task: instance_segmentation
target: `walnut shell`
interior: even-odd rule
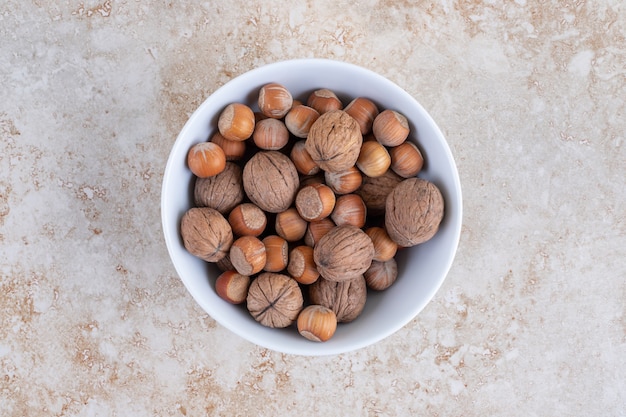
[[[443,218],[444,212],[444,201],[440,190],[432,183],[426,180],[418,178],[410,178],[399,183],[388,196],[386,202],[385,227],[390,237],[399,245],[405,247],[415,246],[428,240],[435,235]]]
[[[386,173],[381,176],[373,178],[367,176],[363,176],[362,185],[354,192],[362,198],[366,205],[368,214],[374,216],[383,214],[385,210],[386,201],[388,194],[404,179],[389,169]]]
[[[297,282],[292,278],[283,274],[264,272],[259,275],[251,284],[248,291],[247,300],[247,307],[250,313],[256,321],[267,327],[280,328],[286,327],[295,322],[300,311],[302,310],[304,302],[302,292]]]
[[[183,216],[181,220],[181,233],[184,246],[191,254],[208,262],[217,262],[223,259],[227,254],[233,242],[233,235],[231,227],[227,220],[217,210],[206,207],[195,207],[188,210]]]
[[[364,231],[357,227],[350,225],[341,225],[333,228],[318,241],[314,248],[314,261],[321,276],[330,281],[343,281],[351,279],[364,273],[370,266],[374,256],[375,252],[372,240]]]
[[[277,213],[284,211],[291,206],[295,198],[299,185],[298,173],[294,164],[287,156],[277,151],[260,151],[250,158],[243,170],[243,187],[249,199],[266,212]]]
[[[227,162],[224,171],[212,177],[196,179],[194,190],[194,197],[195,205],[199,207],[209,207],[215,209],[224,215],[231,211],[234,207],[243,201],[244,195],[244,190],[242,184],[242,168],[233,162]]]
[[[309,286],[309,294],[312,304],[318,304],[333,310],[337,317],[337,321],[345,323],[352,321],[360,315],[365,305],[367,296],[367,291],[366,282],[363,276],[358,276],[353,279],[341,282],[336,282],[321,278]]]
[[[337,172],[344,171],[354,166],[358,158],[363,140],[359,125],[354,119],[345,112],[341,110],[335,110],[322,114],[313,124],[305,141],[305,148],[313,159],[322,170],[329,172]]]

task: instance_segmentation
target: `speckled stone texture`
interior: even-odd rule
[[[626,149],[626,7],[621,0],[577,1],[310,1],[302,2],[218,0],[210,2],[68,1],[5,1],[0,4],[0,411],[3,416],[292,416],[315,415],[396,416],[626,416]],[[300,57],[326,57],[358,64],[390,78],[418,99],[440,125],[457,160],[464,193],[464,223],[458,254],[442,290],[418,317],[394,335],[374,346],[339,356],[312,358],[283,355],[254,346],[217,324],[201,310],[186,291],[170,263],[162,236],[159,205],[161,180],[169,150],[186,119],[210,93],[235,76],[262,64]]]

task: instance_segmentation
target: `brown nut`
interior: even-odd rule
[[[266,254],[266,261],[263,270],[270,272],[279,272],[287,268],[289,251],[288,242],[280,236],[274,235],[265,236],[262,241],[265,246]]]
[[[221,112],[218,118],[218,130],[223,137],[230,140],[241,141],[248,139],[252,135],[255,124],[255,117],[254,113],[249,107],[244,104],[238,103],[231,103]]]
[[[384,262],[378,261],[373,261],[369,269],[363,274],[368,288],[378,291],[384,290],[388,288],[396,281],[398,274],[397,262],[394,257]]]
[[[222,148],[218,145],[212,142],[201,142],[192,146],[188,152],[187,159],[188,166],[193,174],[200,178],[205,178],[214,176],[222,172],[225,168],[226,160],[226,156]]]
[[[226,161],[237,161],[242,159],[245,153],[246,147],[246,141],[235,141],[224,138],[219,132],[215,132],[211,138],[211,142],[216,144],[220,146],[224,152]]]
[[[298,316],[297,321],[297,328],[299,333],[304,337],[309,340],[317,342],[324,342],[330,339],[334,334],[337,327],[337,318],[335,313],[330,309],[326,307],[318,305],[309,305],[302,310]]]
[[[240,304],[246,301],[249,286],[251,281],[249,276],[242,275],[233,270],[223,272],[216,280],[215,285],[216,293],[224,300],[232,304]]]
[[[333,91],[323,88],[315,91],[310,94],[307,100],[307,105],[317,111],[321,115],[327,112],[335,110],[340,110],[343,108],[343,104]]]
[[[398,248],[396,242],[391,239],[385,229],[381,227],[371,227],[365,230],[365,233],[369,236],[373,243],[375,252],[373,259],[375,261],[387,261],[395,256]]]
[[[357,160],[356,165],[367,177],[379,177],[385,173],[389,168],[391,164],[391,159],[389,153],[385,147],[376,141],[368,141],[363,143]]]
[[[181,234],[184,245],[188,252],[195,256],[208,262],[217,262],[226,256],[233,242],[233,236],[231,227],[225,218],[216,210],[206,207],[195,207],[188,210],[183,216],[181,220]]]
[[[287,268],[288,274],[301,284],[308,285],[316,281],[319,277],[319,272],[318,272],[314,261],[313,252],[313,247],[302,245],[296,247],[290,251]]]
[[[269,83],[261,87],[258,98],[258,106],[262,114],[270,118],[278,119],[283,118],[292,107],[293,101],[293,97],[287,88],[277,83]]]
[[[252,137],[254,142],[260,149],[269,150],[278,150],[283,148],[288,143],[289,137],[289,133],[283,122],[280,120],[269,118],[259,121],[256,125]]]
[[[355,320],[362,312],[366,302],[367,296],[367,289],[365,280],[363,276],[358,276],[353,279],[341,282],[334,282],[321,278],[309,286],[309,295],[312,304],[325,306],[335,312],[338,322],[345,323]]]
[[[416,176],[423,166],[424,161],[421,153],[415,144],[410,141],[406,141],[403,143],[390,149],[389,152],[391,159],[391,169],[403,178],[407,178]]]
[[[336,194],[346,194],[354,192],[361,186],[363,178],[361,173],[356,166],[353,166],[344,171],[334,172],[324,172],[325,182],[329,187],[331,187]]]
[[[336,226],[332,220],[328,217],[318,221],[314,221],[309,223],[304,237],[304,241],[307,246],[314,247],[321,238]]]
[[[336,201],[334,209],[330,216],[333,221],[337,226],[346,225],[350,225],[361,228],[366,224],[367,208],[361,197],[356,194],[347,194],[338,197]]]
[[[244,190],[242,184],[242,170],[239,166],[232,162],[226,162],[225,169],[219,174],[212,177],[204,178],[197,178],[194,187],[194,202],[197,207],[209,207],[217,210],[224,215],[229,212],[237,205],[242,202],[244,195]]]
[[[248,235],[253,236],[259,236],[265,230],[267,223],[267,216],[259,207],[251,203],[242,203],[232,209],[228,217],[228,220],[232,228],[235,235],[242,236]]]
[[[310,175],[314,175],[318,173],[320,169],[316,162],[312,159],[306,148],[304,139],[295,143],[292,148],[290,153],[290,157],[299,173],[306,176]]]
[[[266,261],[266,248],[262,241],[253,236],[242,236],[234,241],[230,247],[229,258],[236,271],[241,274],[249,276],[257,273],[261,271],[265,265]]]
[[[306,232],[309,223],[301,217],[295,207],[290,208],[277,214],[275,220],[275,229],[277,234],[289,242],[295,242],[303,238]]]
[[[362,135],[366,135],[371,131],[374,119],[379,115],[379,111],[375,103],[369,99],[364,97],[357,97],[350,102],[345,108],[344,111],[354,118],[359,125]]]
[[[374,255],[374,247],[371,240],[364,231],[354,226],[344,225],[333,228],[320,239],[314,247],[314,261],[321,276],[328,280],[335,281],[343,281],[351,279],[362,274],[369,268]]]
[[[430,239],[435,235],[443,218],[444,212],[444,201],[440,190],[432,183],[426,180],[418,178],[409,178],[399,183],[388,196],[386,202],[385,227],[389,235],[399,246],[406,247],[414,246]]]
[[[277,151],[260,151],[251,157],[244,167],[243,172],[243,187],[250,200],[266,212],[277,213],[285,210],[291,206],[295,198],[299,185],[298,173],[292,161],[285,155]]]
[[[312,126],[306,140],[306,149],[309,153],[312,159],[325,171],[335,172],[344,171],[348,169],[355,164],[358,158],[362,143],[362,137],[359,126],[354,119],[342,110],[334,110],[321,115]]]
[[[311,107],[302,105],[294,105],[285,117],[285,124],[288,130],[295,136],[299,138],[306,138],[312,125],[320,116],[319,112]]]
[[[379,114],[373,122],[372,131],[378,142],[386,146],[397,146],[404,142],[407,138],[410,130],[407,118],[402,114],[396,111],[390,109],[386,109]]]
[[[363,177],[363,182],[360,188],[354,192],[363,199],[367,207],[369,215],[374,216],[383,214],[385,210],[386,200],[388,194],[404,179],[389,169],[386,173],[379,177]]]
[[[332,213],[336,201],[334,193],[331,188],[320,183],[303,186],[298,192],[295,199],[295,205],[298,212],[303,219],[307,221],[317,221],[327,217]]]
[[[255,320],[265,326],[276,328],[284,328],[294,323],[303,307],[304,302],[302,292],[298,284],[294,279],[282,274],[266,272],[262,272],[257,278],[253,280],[248,290],[247,303],[247,307],[250,313]]]
[[[215,263],[219,270],[223,272],[229,271],[235,269],[231,262],[230,263],[230,258],[228,254],[226,254],[223,258],[216,262]]]

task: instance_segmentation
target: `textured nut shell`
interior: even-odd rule
[[[248,291],[247,302],[247,308],[254,319],[263,325],[268,327],[281,328],[286,327],[294,323],[303,307],[304,300],[301,290],[297,282],[292,278],[283,274],[265,272],[260,274],[251,284]]]
[[[365,203],[368,210],[368,215],[379,215],[384,213],[386,205],[386,201],[388,194],[404,179],[389,169],[386,173],[379,177],[373,178],[365,176],[364,175],[362,185],[354,192],[361,197]]]
[[[345,323],[352,321],[360,315],[365,305],[367,297],[367,289],[365,280],[363,276],[358,276],[353,279],[341,282],[334,282],[321,278],[309,286],[309,294],[312,304],[318,304],[326,307],[334,311],[337,317],[337,321]]]
[[[260,151],[250,158],[243,170],[243,187],[250,200],[262,209],[271,213],[278,213],[289,208],[292,204],[299,186],[299,180],[298,173],[292,161],[285,155],[277,151]]]
[[[428,240],[435,235],[443,218],[444,210],[444,201],[440,191],[434,184],[426,180],[418,178],[411,178],[403,181],[389,194],[386,201],[385,226],[390,237],[399,245],[405,247],[415,246]]]
[[[347,170],[356,163],[363,140],[359,126],[355,120],[345,112],[341,110],[334,110],[323,114],[312,125],[306,140],[305,146],[311,157],[320,167],[324,171],[336,172]]]
[[[181,220],[181,234],[185,248],[193,255],[208,262],[217,262],[223,259],[227,254],[233,242],[233,236],[231,228],[226,219],[216,210],[206,207],[196,207],[188,210],[183,216]]]
[[[373,290],[380,291],[387,289],[396,281],[398,274],[398,269],[396,260],[393,258],[383,262],[379,261],[373,261],[369,269],[365,272],[364,277],[366,281],[367,287]]]
[[[221,214],[226,214],[242,201],[244,197],[244,190],[242,184],[242,170],[239,166],[232,162],[227,162],[224,171],[215,176],[206,178],[197,178],[195,183],[194,192],[194,201],[196,206],[201,207],[209,207],[218,210]]]
[[[328,280],[335,281],[343,281],[351,279],[364,273],[369,267],[372,261],[374,254],[374,247],[371,240],[364,231],[354,226],[348,225],[341,225],[332,229],[321,238],[314,247],[314,261],[321,276]]]

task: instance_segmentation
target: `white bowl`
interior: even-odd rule
[[[207,98],[188,120],[173,145],[164,174],[161,201],[162,226],[167,247],[175,269],[193,298],[216,321],[248,341],[279,352],[303,355],[324,355],[344,353],[371,345],[389,336],[407,324],[425,307],[441,286],[452,264],[459,241],[462,218],[462,202],[459,176],[451,152],[443,135],[431,117],[413,97],[391,81],[369,70],[347,63],[321,59],[303,59],[273,63],[250,71],[228,82]],[[417,176],[431,181],[439,187],[445,200],[445,215],[439,231],[430,241],[414,247],[402,250],[397,256],[399,276],[395,284],[383,292],[370,292],[363,312],[354,322],[339,325],[333,338],[323,343],[311,342],[300,336],[294,328],[280,329],[267,328],[257,323],[242,306],[231,305],[219,298],[214,289],[214,281],[220,272],[214,265],[210,265],[188,253],[183,246],[179,226],[181,217],[192,205],[192,175],[186,164],[186,156],[189,149],[195,143],[206,141],[216,129],[218,113],[231,102],[243,102],[255,108],[258,89],[268,82],[277,82],[287,87],[295,97],[305,101],[309,93],[318,88],[327,88],[334,91],[346,104],[349,99],[361,96],[370,98],[382,109],[394,109],[406,115],[411,125],[410,139],[417,143],[425,159],[424,169]]]

